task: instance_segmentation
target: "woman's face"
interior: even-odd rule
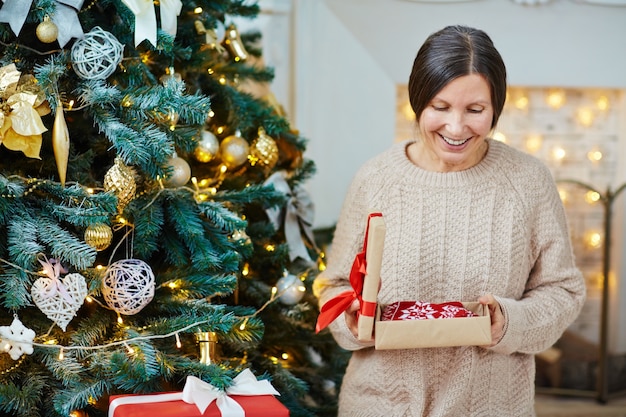
[[[423,168],[441,172],[458,171],[467,169],[479,163],[488,148],[485,139],[490,132],[493,115],[493,109],[489,84],[482,75],[474,74],[457,77],[449,83],[436,95],[422,112],[419,119],[419,127],[426,152],[421,165],[427,165]]]

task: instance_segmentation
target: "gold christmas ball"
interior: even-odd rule
[[[58,29],[56,25],[52,22],[47,15],[42,22],[37,26],[36,31],[36,35],[39,40],[44,43],[51,43],[57,40],[58,34]]]
[[[128,203],[134,198],[136,190],[136,183],[134,177],[134,171],[124,163],[120,157],[116,157],[114,164],[106,173],[104,179],[104,187],[105,191],[114,193],[118,199],[118,211],[121,213]]]
[[[249,158],[251,166],[258,164],[272,169],[278,161],[279,157],[279,153],[277,145],[273,138],[266,133],[263,127],[259,127],[258,132],[258,138],[254,140],[251,146]]]
[[[211,132],[207,130],[203,130],[201,134],[201,139],[198,145],[194,151],[194,155],[197,160],[204,163],[211,161],[215,157],[219,151],[220,144],[216,136]]]
[[[101,251],[107,249],[110,245],[112,240],[113,234],[112,229],[108,225],[101,223],[97,223],[99,224],[89,225],[86,229],[84,235],[84,239],[86,243],[90,246],[94,247],[97,251]]]
[[[240,136],[236,135],[232,135],[225,138],[220,145],[220,152],[222,160],[226,166],[230,169],[236,168],[248,160],[249,146],[248,142]]]
[[[191,169],[189,165],[185,160],[175,155],[168,161],[168,165],[172,168],[171,175],[166,179],[165,184],[172,187],[178,187],[183,186],[188,183],[191,177]]]

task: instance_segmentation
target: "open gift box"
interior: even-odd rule
[[[326,304],[336,308],[331,317],[322,317],[323,326],[339,315],[338,310],[349,305],[355,297],[360,300],[361,307],[358,318],[358,339],[362,341],[375,340],[375,349],[406,349],[415,348],[489,345],[491,341],[491,321],[489,309],[477,302],[461,302],[462,307],[473,313],[471,317],[456,317],[398,320],[381,320],[382,312],[386,306],[379,304],[377,300],[381,281],[380,275],[386,229],[382,213],[373,213],[369,215],[363,248],[363,252],[357,255],[351,272],[350,281],[354,290],[339,295],[336,299],[344,298],[342,303],[332,299]],[[320,317],[328,315],[326,305],[322,307]]]

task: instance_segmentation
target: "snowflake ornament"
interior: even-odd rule
[[[13,360],[18,360],[24,353],[29,355],[33,353],[33,341],[36,333],[31,329],[25,327],[16,316],[10,326],[0,326],[0,333],[1,349],[8,353]]]

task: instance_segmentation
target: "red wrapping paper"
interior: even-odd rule
[[[475,317],[476,315],[471,311],[465,308],[461,302],[448,302],[439,304],[416,301],[402,301],[390,304],[383,309],[380,320],[382,321],[395,320],[412,320],[435,319],[447,318],[468,317]]]
[[[119,397],[144,397],[151,396],[158,402],[129,404],[119,405],[115,410],[113,417],[205,417],[228,417],[222,415],[215,402],[210,405],[202,415],[196,405],[187,403],[181,400],[171,401],[158,401],[157,397],[163,394],[133,395],[110,396],[110,402]],[[257,395],[253,396],[235,395],[230,396],[235,400],[244,408],[246,417],[289,417],[289,410],[272,395]]]

